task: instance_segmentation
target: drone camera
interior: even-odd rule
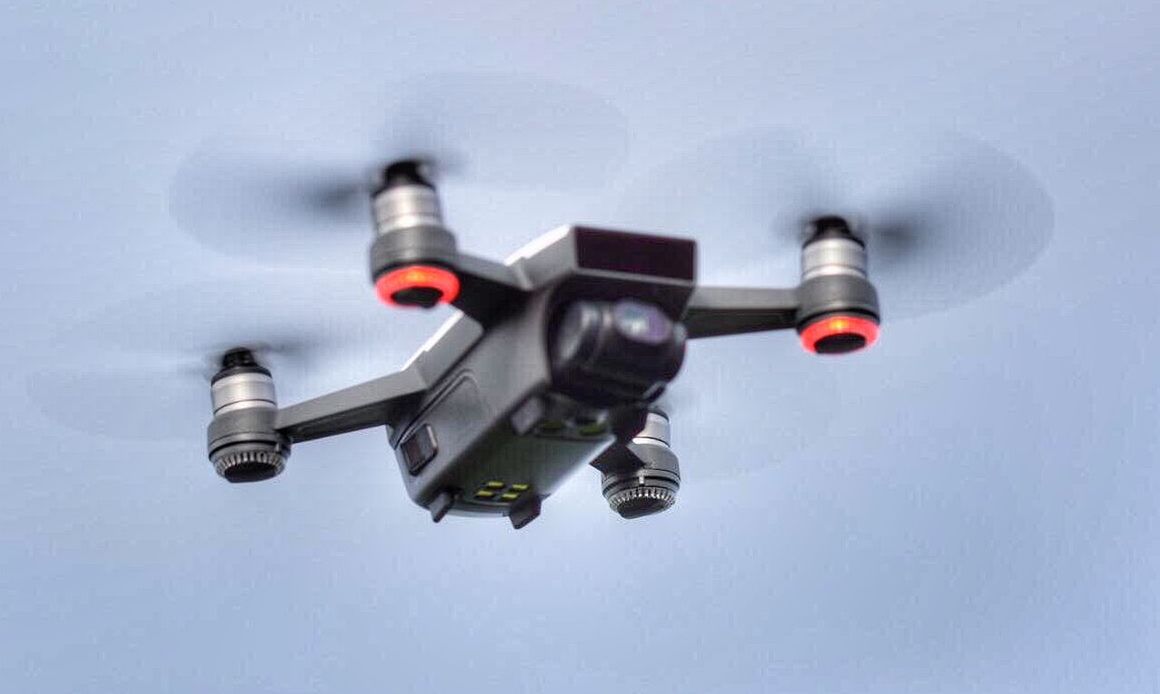
[[[836,216],[826,216],[813,220],[809,235],[802,247],[802,281],[798,291],[801,304],[797,328],[804,348],[814,354],[845,354],[871,346],[877,339],[879,331],[877,295],[867,276],[866,250],[863,241],[854,234],[846,220]]]
[[[206,433],[209,458],[217,473],[229,482],[235,483],[259,481],[271,478],[281,473],[290,450],[287,442],[275,429],[277,407],[273,383],[269,370],[259,364],[250,349],[238,348],[228,352],[222,357],[220,369],[211,380],[211,396],[214,415]]]
[[[431,308],[441,303],[451,303],[459,294],[460,280],[453,270],[457,256],[457,247],[454,235],[445,226],[437,192],[422,161],[404,160],[392,164],[384,169],[373,197],[376,237],[370,249],[371,274],[379,298],[390,306]]]
[[[684,326],[670,318],[658,306],[633,299],[624,299],[614,302],[582,300],[574,302],[565,308],[556,325],[552,354],[554,378],[560,390],[592,404],[601,405],[654,398],[680,369],[685,355],[686,333]]]

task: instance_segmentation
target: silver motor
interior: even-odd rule
[[[867,275],[867,255],[864,243],[854,235],[845,219],[835,216],[819,217],[812,222],[810,236],[803,246],[801,260],[801,279],[803,283],[816,277],[835,275],[849,275],[865,279]]]
[[[209,457],[217,473],[227,480],[234,483],[260,481],[276,476],[282,471],[290,451],[289,443],[275,429],[277,407],[271,373],[258,363],[249,349],[233,349],[223,356],[220,370],[211,381],[211,394],[214,416],[207,433]]]
[[[614,470],[604,474],[602,480],[603,493],[612,510],[628,520],[665,511],[674,505],[680,484],[680,477],[678,459],[670,446],[670,425],[667,416],[661,411],[654,409],[647,414],[645,426],[626,447],[641,463],[640,467],[633,469]]]

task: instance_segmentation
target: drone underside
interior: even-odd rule
[[[589,463],[603,474],[603,492],[613,510],[628,518],[664,511],[674,503],[680,483],[679,463],[669,446],[669,421],[655,403],[682,367],[687,339],[770,330],[797,329],[807,351],[838,355],[870,346],[878,336],[878,297],[867,277],[865,245],[840,217],[818,217],[802,247],[802,278],[798,287],[787,289],[698,286],[695,241],[583,227],[564,227],[543,237],[504,265],[459,252],[454,235],[444,226],[436,191],[418,162],[403,161],[387,167],[373,198],[377,234],[370,250],[371,275],[380,298],[389,305],[428,308],[447,303],[459,311],[400,372],[285,408],[277,408],[271,374],[245,349],[228,351],[212,384],[214,415],[208,431],[208,454],[218,473],[233,483],[267,479],[280,473],[294,443],[385,425],[409,496],[438,522],[446,513],[508,516],[518,529],[539,515],[542,503],[576,468]]]

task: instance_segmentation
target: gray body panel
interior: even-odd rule
[[[578,296],[613,298],[635,297],[658,302],[678,320],[694,286],[693,279],[681,280],[583,268],[578,263],[576,229],[557,230],[557,239],[530,256],[510,264],[514,273],[532,289],[505,317],[491,324],[485,333],[471,320],[459,319],[446,326],[446,332],[412,362],[434,384],[416,408],[410,408],[395,423],[389,434],[408,495],[420,506],[428,506],[437,495],[450,489],[456,500],[451,513],[508,515],[512,507],[530,497],[545,498],[576,470],[587,465],[617,440],[607,425],[602,429],[591,420],[606,421],[608,414],[554,393],[547,339],[553,312],[564,300]],[[419,471],[413,472],[401,444],[424,427],[431,427],[437,446],[436,454]],[[502,482],[507,493],[512,484],[528,485],[513,502],[476,498],[476,492],[487,491],[487,482]],[[542,410],[539,417],[521,427],[513,423],[513,416],[528,409]],[[548,430],[538,425],[545,420],[553,424]]]

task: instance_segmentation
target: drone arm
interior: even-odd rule
[[[276,429],[292,442],[312,440],[387,424],[396,408],[406,402],[422,396],[429,387],[417,367],[413,365],[401,371],[279,410],[276,419]]]
[[[687,306],[683,321],[689,338],[707,337],[795,328],[800,305],[797,289],[718,287],[699,286],[694,291]]]
[[[460,290],[452,305],[485,327],[514,302],[529,291],[512,267],[461,252],[456,258],[455,270],[460,282]]]

